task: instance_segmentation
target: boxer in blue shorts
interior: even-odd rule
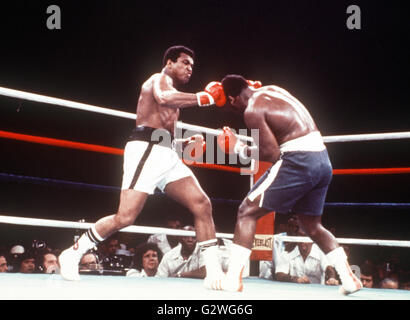
[[[299,226],[321,249],[338,272],[342,282],[341,293],[348,294],[355,292],[362,288],[360,280],[355,277],[349,265],[343,248],[339,246],[335,237],[322,225],[321,220],[326,193],[332,177],[332,167],[321,135],[314,121],[305,106],[287,91],[274,85],[263,86],[258,82],[250,81],[239,75],[227,75],[221,82],[226,97],[234,111],[242,113],[246,126],[250,129],[258,129],[259,137],[256,146],[249,146],[239,141],[229,127],[224,128],[223,139],[217,139],[222,145],[227,137],[230,145],[222,147],[227,151],[235,153],[244,158],[255,155],[255,150],[260,160],[273,163],[271,167],[252,188],[239,207],[229,268],[222,285],[224,290],[241,291],[243,287],[241,273],[246,262],[250,255],[258,218],[272,211],[280,213],[292,213],[297,216]]]

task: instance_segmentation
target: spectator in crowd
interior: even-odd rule
[[[200,253],[199,247],[195,236],[181,236],[179,244],[164,255],[161,262],[158,267],[157,276],[162,277],[178,277],[201,278],[205,278],[206,274],[206,271],[203,259]],[[195,231],[194,226],[185,226],[183,230]]]
[[[279,221],[276,235],[274,238],[272,250],[272,261],[261,261],[259,267],[259,277],[271,280],[273,280],[275,272],[276,267],[279,263],[281,259],[287,259],[288,253],[292,251],[296,247],[297,243],[293,242],[284,242],[279,236],[296,236],[299,228],[296,215],[290,215],[285,224],[280,222]]]
[[[337,285],[340,283],[336,278],[336,272],[334,268],[330,266],[325,254],[321,251],[317,245],[313,243],[302,243],[304,242],[296,244],[298,245],[287,255],[287,258],[281,258],[280,262],[277,266],[275,276],[276,280],[281,281],[301,283],[314,283],[330,285]],[[298,231],[298,236],[306,236],[306,234],[301,230]]]
[[[370,263],[365,263],[361,265],[360,270],[360,280],[362,281],[363,287],[368,288],[374,288],[375,282],[375,272],[374,265]]]
[[[149,237],[147,242],[157,244],[157,245],[162,252],[163,255],[178,245],[179,241],[179,237],[177,236],[168,235],[164,234],[154,234]],[[167,219],[165,227],[168,228],[177,229],[181,229],[181,222],[177,219]]]
[[[130,268],[131,259],[129,256],[129,251],[121,248],[120,242],[116,234],[107,239],[103,242],[103,246],[100,251],[101,258],[102,264],[104,271],[113,271],[116,273],[125,271],[129,266]]]
[[[41,273],[45,273],[50,274],[55,273],[59,273],[59,267],[58,260],[56,255],[50,252],[42,252],[38,257],[38,264],[37,262],[38,267],[38,271]]]
[[[385,289],[398,289],[399,287],[399,283],[397,279],[393,278],[385,277],[380,283],[380,288]]]
[[[402,285],[402,289],[405,290],[410,290],[410,281],[406,280],[408,281],[403,282]]]
[[[108,239],[107,238],[106,247],[106,255],[109,256],[113,256],[117,253],[115,252],[121,248],[120,243],[118,238],[114,236],[113,236]]]
[[[36,258],[35,253],[31,250],[27,250],[20,256],[20,261],[17,272],[24,273],[35,273],[36,271]]]
[[[380,262],[377,266],[376,266],[378,282],[378,287],[382,288],[381,287],[382,285],[382,281],[387,278],[390,279],[394,279],[392,280],[398,281],[399,276],[397,272],[393,269],[393,265],[387,260]]]
[[[79,268],[80,272],[83,271],[102,271],[103,267],[99,262],[97,255],[92,251],[90,251],[85,254],[82,257],[79,264]]]
[[[162,252],[156,244],[152,243],[145,243],[140,246],[136,248],[136,253],[134,259],[135,268],[131,269],[127,272],[126,276],[135,277],[151,277],[156,275],[160,263],[162,259]]]
[[[1,252],[0,253],[0,273],[8,272],[8,267],[6,254]]]
[[[23,246],[19,244],[12,246],[9,253],[9,267],[8,265],[9,272],[18,272],[18,271],[20,267],[21,258],[25,251],[25,250],[24,246]]]

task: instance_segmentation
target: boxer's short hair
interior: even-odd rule
[[[232,74],[224,77],[222,81],[222,85],[226,96],[228,96],[237,97],[242,91],[244,89],[248,87],[248,83],[246,79],[243,76],[239,75]]]
[[[177,45],[169,48],[165,51],[163,58],[163,68],[167,63],[168,59],[169,59],[174,62],[176,62],[181,53],[184,53],[188,55],[194,59],[195,58],[195,54],[193,50],[187,47],[181,45]]]

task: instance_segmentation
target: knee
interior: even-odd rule
[[[322,228],[321,222],[314,218],[303,217],[299,218],[299,226],[309,237],[314,238],[321,232]]]
[[[118,212],[114,217],[114,219],[116,227],[118,230],[133,224],[135,219],[135,215],[131,212]]]
[[[253,208],[245,201],[247,200],[243,201],[239,207],[237,214],[237,220],[242,220],[253,217],[252,216]]]
[[[195,201],[193,201],[192,211],[194,215],[205,216],[212,216],[212,205],[210,200],[206,195],[202,195],[197,197],[196,197]]]

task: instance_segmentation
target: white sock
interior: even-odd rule
[[[249,260],[252,250],[242,246],[233,243],[230,247],[231,252],[230,255],[229,267],[228,268],[227,277],[231,278],[236,279],[240,277],[241,273]]]
[[[207,276],[217,276],[222,274],[222,270],[218,255],[218,252],[217,239],[210,239],[212,240],[208,240],[201,242],[198,243],[199,246],[204,259],[206,270]]]
[[[100,242],[104,240],[97,232],[94,225],[88,231],[81,235],[81,236],[78,240],[71,248],[81,256],[91,249],[98,245]]]
[[[332,251],[327,254],[326,256],[330,264],[335,267],[335,268],[339,275],[342,282],[342,283],[351,280],[351,270],[347,260],[347,257],[343,248],[342,247],[338,247]]]

